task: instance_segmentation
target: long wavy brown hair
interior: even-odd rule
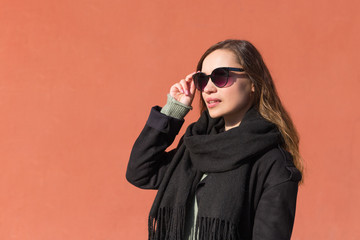
[[[299,137],[296,129],[288,113],[282,104],[275,87],[273,80],[269,71],[265,64],[261,55],[257,49],[249,42],[245,40],[240,40],[228,39],[212,46],[203,54],[198,63],[197,67],[197,71],[201,71],[204,59],[212,52],[218,49],[224,49],[232,51],[236,56],[238,61],[242,66],[249,78],[253,82],[255,89],[253,106],[254,105],[262,116],[267,120],[277,125],[278,128],[281,133],[284,140],[284,147],[293,157],[294,164],[302,174],[305,169],[299,151]],[[202,97],[200,97],[200,102],[201,112],[206,111],[206,106]]]

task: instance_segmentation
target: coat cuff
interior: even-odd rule
[[[162,107],[156,106],[151,109],[150,115],[146,123],[146,125],[147,125],[164,133],[168,133],[173,135],[177,135],[181,128],[184,122],[184,120],[183,119],[179,119],[168,116],[160,112]]]

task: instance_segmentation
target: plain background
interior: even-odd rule
[[[359,172],[360,120],[359,95],[360,85],[359,66],[360,18],[358,1],[301,0],[297,1],[281,0],[264,1],[254,0],[194,0],[173,1],[169,0],[0,0],[0,240],[116,240],[121,239],[142,240],[147,238],[147,216],[156,192],[137,189],[125,181],[125,172],[132,145],[143,127],[152,106],[165,104],[170,86],[195,70],[198,59],[210,45],[228,38],[247,39],[258,48],[271,72],[282,100],[294,120],[301,137],[301,152],[306,163],[305,181],[299,191],[296,219],[292,239],[303,240],[360,239],[359,218],[360,211]],[[196,99],[194,109],[187,117],[183,130],[200,116]]]

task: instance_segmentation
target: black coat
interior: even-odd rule
[[[298,187],[298,183],[301,179],[301,174],[293,164],[291,155],[278,145],[265,148],[262,152],[251,153],[251,156],[242,161],[240,165],[229,171],[208,173],[208,177],[196,184],[196,196],[198,200],[199,214],[201,210],[203,215],[229,220],[236,223],[234,239],[275,240],[290,239],[294,220]],[[131,154],[126,175],[127,180],[134,185],[143,189],[159,189],[166,175],[171,179],[172,172],[176,167],[172,161],[179,148],[187,148],[181,140],[177,148],[168,152],[164,151],[170,146],[181,127],[184,121],[169,117],[159,112],[160,108],[154,107],[144,128],[134,145]],[[259,118],[259,114],[253,110],[243,120],[244,124]],[[244,149],[245,153],[249,149]],[[171,193],[170,196],[178,192]]]

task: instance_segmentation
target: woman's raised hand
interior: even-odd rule
[[[191,106],[195,93],[195,85],[193,81],[192,76],[197,72],[193,72],[185,77],[185,79],[183,79],[179,82],[170,87],[170,94],[173,98],[182,103],[188,106]]]

